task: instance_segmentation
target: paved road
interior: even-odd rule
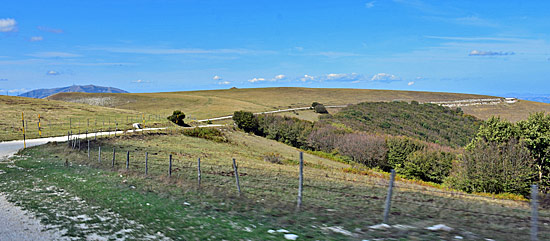
[[[6,159],[16,153],[25,146],[23,140],[12,141],[0,142],[0,160]],[[52,137],[46,138],[32,139],[26,140],[26,146],[28,147],[40,145],[45,144],[49,142],[60,142],[67,141],[68,136],[61,136],[59,137]],[[88,137],[101,136],[109,135],[113,135],[116,133],[113,131],[111,132],[105,132],[91,133],[87,134]],[[145,128],[144,131],[153,130],[159,130],[165,128]],[[86,134],[81,134],[79,135],[73,135],[73,137],[85,138]],[[139,129],[137,130],[129,130],[125,132],[134,132],[140,132],[144,130]],[[116,134],[119,135],[123,134],[125,131],[117,131]]]
[[[254,113],[254,115],[265,114],[275,113],[286,112],[294,111],[299,110],[305,110],[313,108],[311,107],[297,107],[299,108],[294,108],[279,110],[262,112]],[[231,119],[232,117],[232,115],[227,115],[229,116],[225,116],[213,118],[198,120],[196,121],[199,122],[214,121],[218,120]],[[337,106],[324,106],[327,108],[343,108],[348,106],[346,105],[341,105]]]

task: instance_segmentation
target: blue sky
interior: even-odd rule
[[[207,1],[150,1],[144,0],[122,1],[20,1],[3,1],[0,8],[0,93],[65,86],[73,84],[92,84],[117,87],[133,92],[151,92],[208,89],[280,86],[329,87],[439,91],[504,95],[508,93],[548,94],[550,70],[550,1],[426,1],[422,0],[330,1]]]

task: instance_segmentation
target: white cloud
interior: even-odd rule
[[[16,24],[17,24],[15,20],[11,18],[6,18],[4,19],[0,19],[0,32],[12,32],[16,31]]]
[[[371,81],[389,82],[401,80],[401,78],[392,74],[383,73],[379,73],[372,76]]]
[[[41,36],[34,36],[30,38],[30,41],[33,42],[42,41],[43,39],[43,37]]]
[[[286,78],[286,76],[282,74],[278,75],[277,74],[274,78],[274,80],[282,80]]]
[[[415,82],[414,81],[410,81],[410,83],[409,81],[407,85],[410,86],[415,84]]]
[[[365,5],[366,8],[371,8],[375,6],[375,4],[374,6],[375,1],[369,1],[371,2],[367,2]]]
[[[216,75],[211,79],[216,80],[222,80],[223,78],[217,75]]]
[[[232,83],[228,81],[227,81],[222,81],[217,83],[220,85],[228,85]]]
[[[150,81],[146,80],[139,79],[131,82],[139,84],[146,83],[150,83]]]
[[[313,76],[307,75],[307,74],[305,75],[300,79],[302,82],[311,81],[315,79],[315,77]]]
[[[248,81],[252,83],[258,82],[265,81],[265,78],[254,78],[249,80]]]
[[[71,53],[63,52],[36,52],[38,53],[29,54],[29,56],[31,56],[41,58],[68,58],[77,57],[81,57],[81,55]]]
[[[51,70],[47,72],[47,75],[59,75],[60,73],[56,71],[52,70]]]
[[[499,51],[501,52],[487,51],[482,51],[474,50],[469,53],[469,56],[502,56],[513,55],[516,53],[512,52],[505,52]]]
[[[7,91],[10,93],[19,93],[26,92],[27,90],[26,88],[23,88],[19,89],[14,89]]]

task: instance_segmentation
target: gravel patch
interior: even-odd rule
[[[67,238],[61,237],[61,233],[50,230],[46,231],[44,226],[40,223],[40,221],[31,214],[10,202],[0,193],[0,239],[5,240],[70,240]]]

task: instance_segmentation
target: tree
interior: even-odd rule
[[[251,132],[256,133],[258,130],[258,121],[256,117],[255,117],[253,113],[244,111],[235,111],[233,115],[233,119],[238,128],[242,129],[246,132]]]
[[[528,195],[530,185],[536,175],[533,164],[529,151],[524,144],[513,138],[509,140],[499,143],[482,140],[465,152],[462,159],[456,163],[451,176],[445,181],[450,185],[455,188],[470,192],[479,192],[500,193],[504,192]]]
[[[175,110],[172,115],[167,117],[167,119],[176,124],[180,126],[184,126],[186,125],[185,122],[184,124],[185,114],[179,110]]]
[[[317,113],[324,114],[328,114],[328,112],[326,108],[323,104],[317,104],[316,106],[315,104],[314,111]]]
[[[518,122],[517,124],[521,138],[530,152],[534,159],[534,163],[537,169],[538,175],[538,180],[541,187],[547,191],[550,186],[550,115],[546,115],[542,112],[541,112],[530,115],[528,119]]]

